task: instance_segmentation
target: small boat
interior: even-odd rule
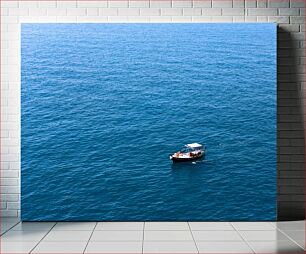
[[[205,147],[202,145],[198,143],[193,143],[185,145],[180,151],[179,151],[171,155],[170,156],[170,160],[174,161],[172,162],[176,162],[193,161],[202,158],[205,154]]]

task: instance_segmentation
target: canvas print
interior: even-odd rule
[[[276,24],[167,24],[21,24],[21,70],[22,74],[21,95],[21,132],[22,136],[21,147],[21,213],[23,221],[138,221],[217,221],[274,220],[276,216]]]

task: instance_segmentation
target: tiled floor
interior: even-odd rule
[[[20,222],[16,219],[8,218],[1,218],[1,253],[125,253],[212,253],[284,253],[288,254],[299,253],[304,253],[305,245],[305,221],[283,222],[144,222],[46,222]]]

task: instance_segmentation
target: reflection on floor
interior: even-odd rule
[[[305,247],[305,221],[275,222],[22,222],[14,218],[1,218],[1,253],[288,253],[304,253]]]

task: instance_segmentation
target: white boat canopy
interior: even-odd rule
[[[196,149],[197,148],[202,148],[202,145],[198,143],[193,143],[185,145],[190,148]]]

